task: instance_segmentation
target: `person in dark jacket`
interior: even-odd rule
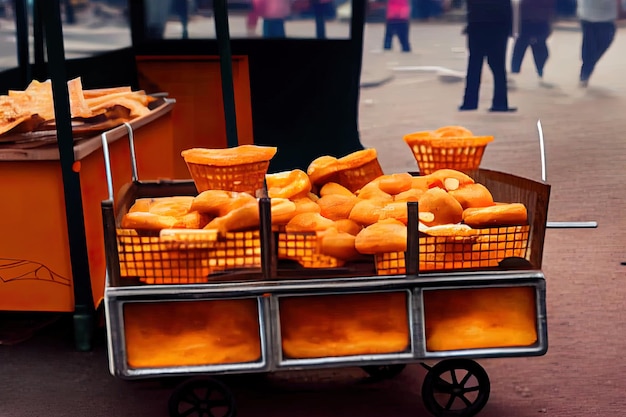
[[[582,31],[582,65],[580,73],[580,87],[587,87],[589,79],[600,59],[613,43],[616,32],[616,21],[619,17],[617,4],[612,0],[579,0],[578,5],[577,12],[580,19]]]
[[[467,69],[464,99],[458,110],[477,110],[483,62],[486,58],[494,78],[494,90],[490,112],[512,112],[518,109],[509,107],[508,100],[506,65],[506,55],[508,39],[512,33],[512,9],[511,0],[466,0],[467,12],[467,25],[466,30],[469,55]]]
[[[543,77],[543,70],[549,56],[549,52],[546,41],[552,32],[552,23],[556,10],[556,0],[521,0],[520,9],[520,23],[519,32],[514,45],[511,62],[511,73],[520,73],[522,62],[527,49],[530,45],[537,73],[541,80]]]

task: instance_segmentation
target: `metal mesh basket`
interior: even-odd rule
[[[319,238],[316,233],[294,233],[280,232],[278,235],[278,249],[277,253],[278,259],[285,259],[297,261],[303,268],[332,268],[344,266],[344,261],[321,253]]]
[[[346,169],[338,171],[336,175],[337,182],[353,192],[355,192],[373,180],[383,175],[383,171],[377,158],[372,160],[360,166]]]
[[[256,191],[263,188],[265,176],[269,167],[269,161],[256,162],[237,165],[221,166],[208,165],[186,162],[189,171],[198,191],[201,192],[208,190],[222,190],[240,192],[246,192],[254,196]]]
[[[439,169],[455,169],[461,171],[475,170],[479,168],[486,147],[494,138],[490,136],[462,137],[448,137],[442,138],[432,137],[422,134],[424,132],[417,132],[404,136],[404,139],[411,149],[419,168],[420,173],[427,175]]]
[[[141,236],[135,230],[117,229],[117,236],[121,278],[137,279],[145,284],[187,284],[209,282],[211,273],[246,268],[259,268],[261,264],[261,254],[260,235],[258,231],[249,231],[228,233],[223,237],[218,236],[217,232],[204,234],[177,232],[175,236]]]
[[[150,284],[179,284],[207,282],[209,275],[212,271],[208,259],[209,250],[217,241],[217,234],[197,235],[194,239],[191,234],[185,241],[165,238],[158,235],[146,236],[138,234],[135,230],[123,229],[117,229],[117,238],[121,278],[137,278],[142,282]]]
[[[528,246],[530,231],[529,225],[479,229],[479,235],[468,237],[430,236],[421,235],[419,239],[419,271],[428,271],[466,269],[481,269],[499,266],[499,262],[506,258],[513,257],[525,258]],[[405,252],[390,252],[375,255],[377,275],[405,274]]]

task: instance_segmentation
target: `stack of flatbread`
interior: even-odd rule
[[[149,104],[157,99],[141,91],[132,91],[130,87],[116,87],[99,89],[83,90],[80,77],[68,81],[68,89],[70,104],[70,112],[75,135],[82,129],[93,133],[93,128],[105,130],[145,115],[150,112]],[[52,131],[56,129],[52,85],[50,80],[41,82],[34,79],[24,91],[9,90],[8,95],[0,95],[0,138],[8,139],[31,132]]]

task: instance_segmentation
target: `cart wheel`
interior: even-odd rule
[[[477,363],[471,360],[463,359],[448,359],[438,363],[429,370],[422,384],[422,399],[428,411],[438,417],[464,417],[474,416],[484,407],[488,400],[490,391],[490,382],[486,371]]]
[[[393,364],[389,365],[379,365],[365,366],[361,368],[370,376],[375,379],[379,380],[390,379],[398,375],[405,369],[406,365],[404,364]]]
[[[233,395],[226,385],[215,379],[207,377],[198,377],[187,380],[179,385],[170,396],[168,404],[170,417],[234,417],[236,413],[235,403]]]

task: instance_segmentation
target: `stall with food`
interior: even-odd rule
[[[549,185],[479,167],[481,156],[433,163],[434,147],[464,154],[482,152],[493,137],[476,136],[460,126],[447,126],[432,131],[414,132],[404,138],[418,165],[419,172],[383,173],[375,149],[365,149],[339,157],[327,155],[313,159],[307,168],[268,173],[267,166],[281,148],[251,145],[219,149],[193,148],[181,152],[193,181],[124,183],[116,200],[112,195],[102,203],[109,274],[105,294],[111,374],[126,379],[172,376],[195,376],[178,385],[169,399],[170,416],[195,415],[207,409],[229,416],[236,415],[236,406],[231,391],[213,375],[328,367],[359,366],[378,379],[397,375],[407,363],[420,362],[429,370],[421,388],[425,407],[435,416],[476,415],[488,401],[490,387],[488,375],[474,359],[544,355],[547,349],[545,282],[541,267],[549,191]],[[439,360],[433,367],[424,363],[430,360]]]

